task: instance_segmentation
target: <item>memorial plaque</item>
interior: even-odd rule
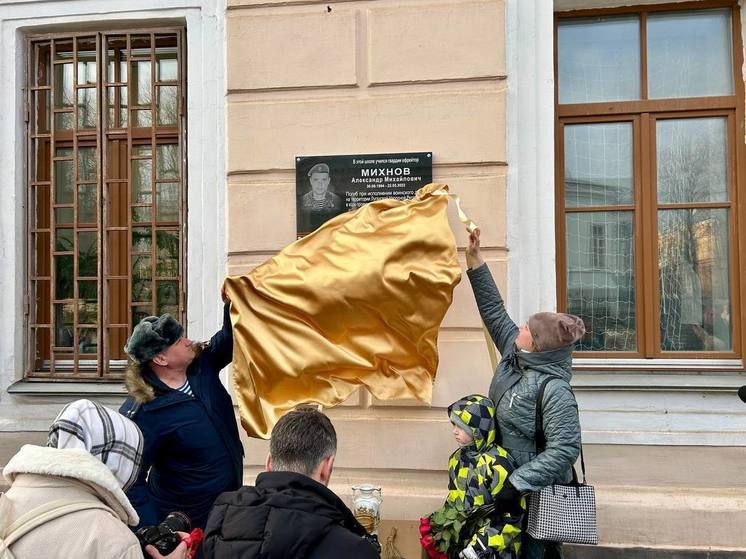
[[[404,200],[413,198],[417,190],[432,181],[432,152],[427,152],[359,155],[303,156],[296,157],[296,201],[297,233],[299,237],[311,232],[330,219],[340,214],[376,200],[391,198]]]

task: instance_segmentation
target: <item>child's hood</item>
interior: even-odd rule
[[[449,420],[469,433],[473,438],[477,450],[493,445],[495,441],[495,407],[492,400],[482,395],[471,395],[460,399],[448,407]]]

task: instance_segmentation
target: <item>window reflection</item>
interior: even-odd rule
[[[727,176],[727,121],[725,117],[699,118],[660,120],[656,122],[657,186],[659,203],[713,202],[726,201],[728,181]]]
[[[571,125],[564,126],[565,159],[565,192],[566,206],[571,207],[628,204],[632,203],[632,176],[633,172],[632,149],[632,123],[606,123]]]
[[[571,19],[561,20],[558,25],[558,75],[560,103],[585,103],[618,100],[632,100],[640,98],[640,25],[638,15],[595,18]]]
[[[568,214],[566,220],[567,258],[567,312],[582,317],[586,328],[586,334],[577,346],[577,351],[635,351],[637,347],[636,340],[636,299],[634,279],[634,260],[632,212],[589,212]]]
[[[671,12],[648,15],[647,47],[648,59],[648,96],[653,99],[660,98],[716,96],[733,94],[731,13],[729,9],[716,10]]]
[[[682,209],[678,210],[663,210],[659,212],[658,225],[661,348],[665,351],[723,351],[732,349],[730,317],[728,227],[727,209]]]

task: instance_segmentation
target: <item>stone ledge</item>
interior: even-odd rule
[[[746,549],[689,548],[677,547],[676,548],[652,547],[597,546],[591,546],[568,544],[563,547],[565,559],[731,559],[744,557]]]
[[[696,488],[689,484],[674,488],[609,486],[596,486],[599,538],[602,545],[653,547],[680,547],[686,549],[697,548],[746,549],[746,534],[732,527],[746,525],[746,495],[741,488]]]
[[[23,431],[19,432],[0,432],[0,472],[8,462],[18,451],[24,444],[29,444],[42,445],[46,444],[47,436],[47,432],[31,431]],[[5,482],[4,478],[0,474],[0,483]]]
[[[694,487],[681,475],[676,486],[638,485],[625,486],[613,483],[595,484],[600,539],[603,549],[622,550],[630,547],[673,550],[682,549],[698,553],[716,548],[729,553],[735,549],[746,549],[746,535],[731,527],[746,524],[746,494],[736,479],[732,486]],[[351,501],[351,484],[369,482],[382,486],[384,501],[382,513],[384,519],[405,526],[442,505],[446,493],[447,473],[440,471],[421,471],[339,468],[335,472],[330,486],[348,505]],[[683,449],[673,448],[672,453],[655,457],[685,467]],[[251,483],[262,467],[245,467],[245,483]],[[645,460],[639,453],[631,452],[630,460],[639,466]],[[615,468],[621,479],[625,479],[632,466]],[[690,466],[700,471],[705,471],[702,463],[715,458],[710,456]],[[610,469],[614,457],[610,456],[602,462],[604,469]],[[657,474],[650,481],[660,481]],[[737,451],[732,458],[740,454],[740,449],[731,449]]]
[[[576,367],[577,359],[574,363],[572,386],[579,391],[593,390],[636,391],[644,390],[655,391],[734,392],[746,382],[746,375],[742,370],[724,371],[707,370],[703,365],[699,370],[688,370],[681,366],[676,369],[670,369],[664,373],[659,370],[655,372],[654,368],[644,371],[622,371],[610,372],[606,370]]]
[[[739,548],[687,547],[661,547],[655,546],[649,547],[606,545],[591,546],[571,544],[564,544],[563,549],[565,559],[732,559],[744,557],[746,550]],[[419,544],[418,521],[394,521],[383,519],[379,528],[379,538],[382,545],[386,545],[387,540],[393,538],[393,542],[402,556],[407,559],[424,559],[425,557]]]

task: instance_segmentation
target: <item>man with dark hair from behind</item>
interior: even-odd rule
[[[242,487],[238,491],[224,493],[217,500],[209,515],[205,537],[201,552],[204,559],[226,559],[232,557],[278,559],[324,559],[339,558],[378,559],[379,555],[372,544],[365,539],[366,532],[337,495],[327,488],[332,473],[337,444],[335,429],[328,417],[315,409],[304,407],[288,413],[279,420],[271,434],[270,451],[265,464],[265,472],[259,474],[253,487]]]

